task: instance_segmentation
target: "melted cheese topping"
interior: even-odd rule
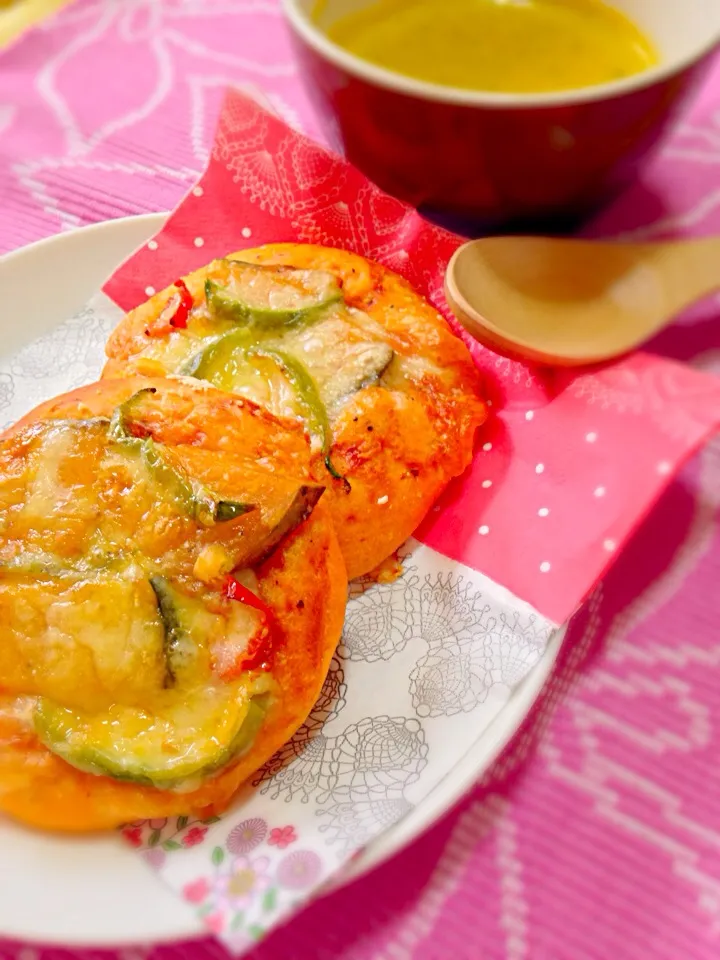
[[[219,344],[224,334],[240,332],[245,321],[241,310],[257,311],[258,321],[249,324],[245,347],[255,344],[265,349],[282,351],[306,366],[332,422],[344,406],[357,390],[372,383],[384,383],[386,372],[393,366],[395,386],[402,389],[406,358],[395,354],[381,325],[360,310],[346,308],[335,276],[325,271],[239,264],[236,270],[225,262],[225,282],[215,281],[211,270],[209,282],[223,295],[222,303],[211,295],[193,309],[187,328],[160,338],[152,338],[147,347],[133,362],[139,370],[148,359],[161,364],[166,373],[188,373],[213,346],[217,357],[208,371],[200,374],[221,389],[243,395],[259,403],[276,415],[303,417],[303,407],[292,384],[279,365],[267,359],[246,357],[242,343],[224,351]],[[308,318],[282,323],[284,313],[308,310]],[[406,371],[416,375],[423,363],[411,362]],[[233,318],[232,303],[242,304]],[[433,365],[425,363],[429,373]]]
[[[52,421],[36,424],[8,442],[14,453],[0,486],[0,677],[4,698],[11,695],[26,709],[29,696],[38,707],[38,729],[48,747],[81,768],[186,790],[178,771],[194,777],[231,759],[253,698],[272,689],[272,678],[243,672],[237,665],[263,622],[259,612],[224,597],[218,579],[272,533],[269,523],[285,522],[297,488],[285,480],[275,514],[269,504],[219,523],[200,522],[193,498],[198,487],[174,452],[156,443],[147,456],[149,440],[114,437],[107,419]],[[222,555],[216,574],[201,581],[193,572],[200,556]],[[167,771],[171,756],[182,752],[188,763],[172,765],[172,777]],[[232,503],[234,490],[213,491]],[[272,490],[273,477],[257,478]],[[244,727],[242,743],[246,745],[250,727]],[[216,742],[218,755],[213,759],[211,744]],[[305,514],[300,503],[295,521]]]

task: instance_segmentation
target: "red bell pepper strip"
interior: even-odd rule
[[[191,293],[182,279],[174,281],[174,286],[178,288],[176,292],[172,293],[165,306],[154,323],[150,324],[145,331],[146,335],[155,337],[164,336],[176,329],[187,329],[187,322],[194,303]]]
[[[267,664],[272,648],[276,630],[273,612],[258,596],[229,574],[225,582],[224,595],[229,599],[241,602],[259,612],[262,617],[262,625],[260,630],[253,635],[237,666],[238,669],[268,669]]]
[[[174,282],[174,286],[178,288],[180,296],[180,303],[175,313],[169,321],[171,325],[177,329],[186,329],[189,315],[194,305],[193,298],[183,279],[179,279]]]

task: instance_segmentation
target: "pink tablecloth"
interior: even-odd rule
[[[541,960],[653,958],[657,960],[717,960],[720,943],[720,442],[713,443],[690,465],[664,498],[571,631],[548,691],[512,746],[458,810],[391,863],[309,910],[257,949],[256,959],[423,960],[498,958]],[[0,252],[55,232],[100,219],[169,208],[178,200],[204,163],[222,88],[230,82],[257,89],[284,118],[320,136],[300,89],[275,0],[82,0],[0,56]],[[680,233],[720,233],[720,70],[715,73],[695,108],[640,182],[592,224],[593,233],[656,237]],[[709,301],[655,341],[656,350],[720,373],[720,300]],[[199,945],[140,950],[155,960],[219,957],[221,949],[207,940]],[[3,944],[0,956],[36,960],[35,951],[18,944]],[[65,951],[42,951],[59,960]]]

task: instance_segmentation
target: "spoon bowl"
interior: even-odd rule
[[[720,287],[720,237],[659,243],[629,243],[531,237],[494,237],[470,241],[458,249],[449,262],[445,280],[446,296],[453,312],[475,338],[498,351],[542,363],[567,366],[591,364],[609,360],[638,347],[689,305]]]

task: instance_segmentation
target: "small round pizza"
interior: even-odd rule
[[[376,263],[348,252],[313,245],[274,244],[229,255],[177,281],[128,314],[109,338],[105,376],[181,374],[204,380],[223,390],[251,398],[275,414],[302,418],[311,437],[320,471],[313,478],[328,485],[328,498],[350,579],[370,572],[411,535],[448,481],[463,472],[472,457],[475,430],[487,417],[478,375],[467,349],[437,312],[405,280]]]
[[[240,784],[280,747],[304,721],[318,696],[342,628],[347,588],[346,570],[330,516],[321,499],[325,487],[307,479],[311,456],[306,432],[296,420],[284,420],[252,402],[193,380],[132,378],[89,385],[38,407],[0,440],[0,810],[35,827],[76,831],[107,828],[138,819],[187,814],[214,815],[227,805]]]

